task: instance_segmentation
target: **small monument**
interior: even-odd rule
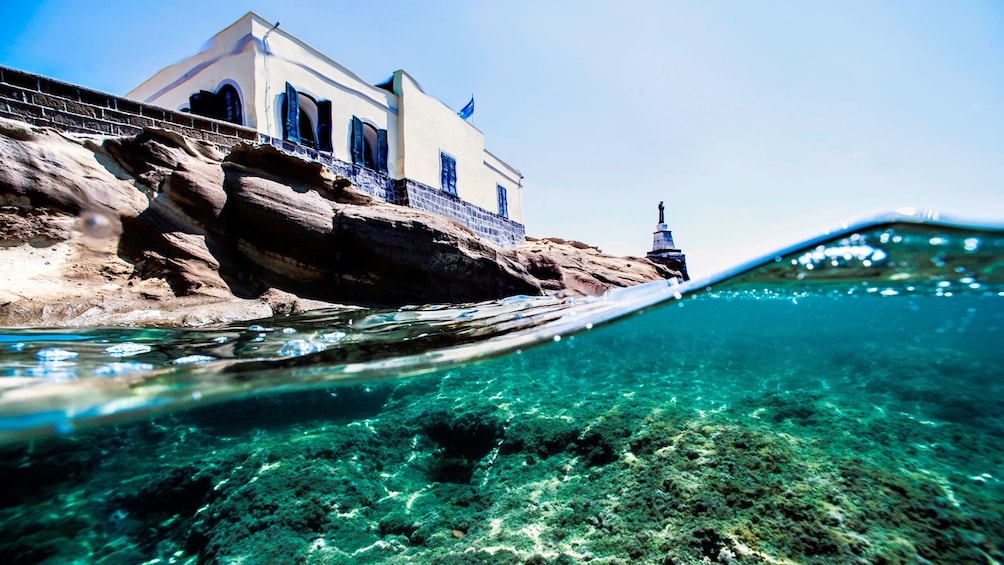
[[[665,220],[665,209],[664,202],[660,201],[658,208],[659,215],[656,229],[654,233],[652,250],[647,253],[647,258],[655,262],[666,266],[681,273],[683,280],[690,280],[686,267],[686,258],[681,249],[676,248],[672,235]]]

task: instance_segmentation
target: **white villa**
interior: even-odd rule
[[[354,181],[385,182],[386,189],[369,191],[387,200],[455,217],[479,234],[506,247],[517,245],[523,235],[522,174],[484,147],[484,134],[442,102],[426,94],[409,74],[399,69],[385,82],[371,86],[345,67],[252,11],[213,37],[202,52],[162,70],[125,96],[152,105],[188,112],[252,128],[279,147],[293,145],[341,164]]]

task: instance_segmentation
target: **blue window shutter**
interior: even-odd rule
[[[441,179],[442,189],[449,194],[457,196],[456,187],[457,178],[456,173],[456,162],[453,157],[441,152]]]
[[[388,148],[387,129],[377,129],[377,169],[381,172],[385,173],[388,172]]]
[[[507,195],[507,189],[501,185],[497,185],[498,207],[498,212],[500,216],[508,218]]]
[[[455,159],[451,157],[450,162],[450,193],[457,196],[457,180],[456,163]]]
[[[351,147],[352,163],[359,165],[365,165],[363,123],[358,117],[353,116],[351,124]]]
[[[449,177],[448,168],[448,161],[449,157],[441,152],[441,187],[444,191],[448,191],[448,181]]]
[[[317,145],[319,150],[329,152],[333,151],[332,142],[332,104],[330,100],[322,100],[317,103],[318,115],[318,132]]]
[[[298,95],[296,90],[288,81],[285,85],[285,94],[286,110],[284,122],[284,138],[294,143],[300,143],[299,126],[299,112]]]

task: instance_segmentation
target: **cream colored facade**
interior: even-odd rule
[[[455,189],[457,198],[522,224],[522,174],[484,148],[484,134],[443,103],[425,93],[410,75],[398,69],[386,83],[371,86],[340,64],[254,13],[249,13],[213,37],[202,52],[161,71],[125,96],[176,110],[193,110],[191,96],[202,91],[222,96],[225,89],[238,94],[240,123],[272,138],[287,138],[292,119],[284,109],[288,84],[295,90],[299,111],[297,129],[305,134],[301,142],[349,163],[356,162],[385,173],[392,179],[407,179],[443,190],[443,154],[455,159]],[[353,118],[362,126],[363,136],[354,137]],[[507,210],[500,210],[500,187],[504,189]],[[363,145],[368,158],[359,160]],[[330,106],[330,120],[325,120],[325,110]]]

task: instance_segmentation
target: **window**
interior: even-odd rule
[[[300,95],[290,83],[286,83],[285,93],[281,106],[281,111],[283,127],[283,138],[288,141],[312,148],[317,147],[313,126],[309,115],[301,107]],[[317,104],[308,96],[304,96],[304,103]]]
[[[498,210],[498,214],[504,218],[508,218],[507,190],[503,185],[497,185]]]
[[[189,105],[191,113],[236,124],[243,125],[242,107],[239,93],[233,85],[227,84],[220,88],[218,92],[200,91],[189,97]]]
[[[353,116],[351,124],[351,151],[353,163],[382,172],[387,173],[388,148],[387,130],[379,129],[372,125],[364,122],[360,118]]]
[[[456,162],[455,158],[445,153],[441,152],[441,182],[442,190],[449,194],[456,196],[457,194],[456,185],[457,181],[456,166]]]
[[[236,124],[243,125],[242,109],[240,97],[235,87],[229,84],[224,86],[218,91],[217,96],[222,104],[222,119],[228,122]]]

